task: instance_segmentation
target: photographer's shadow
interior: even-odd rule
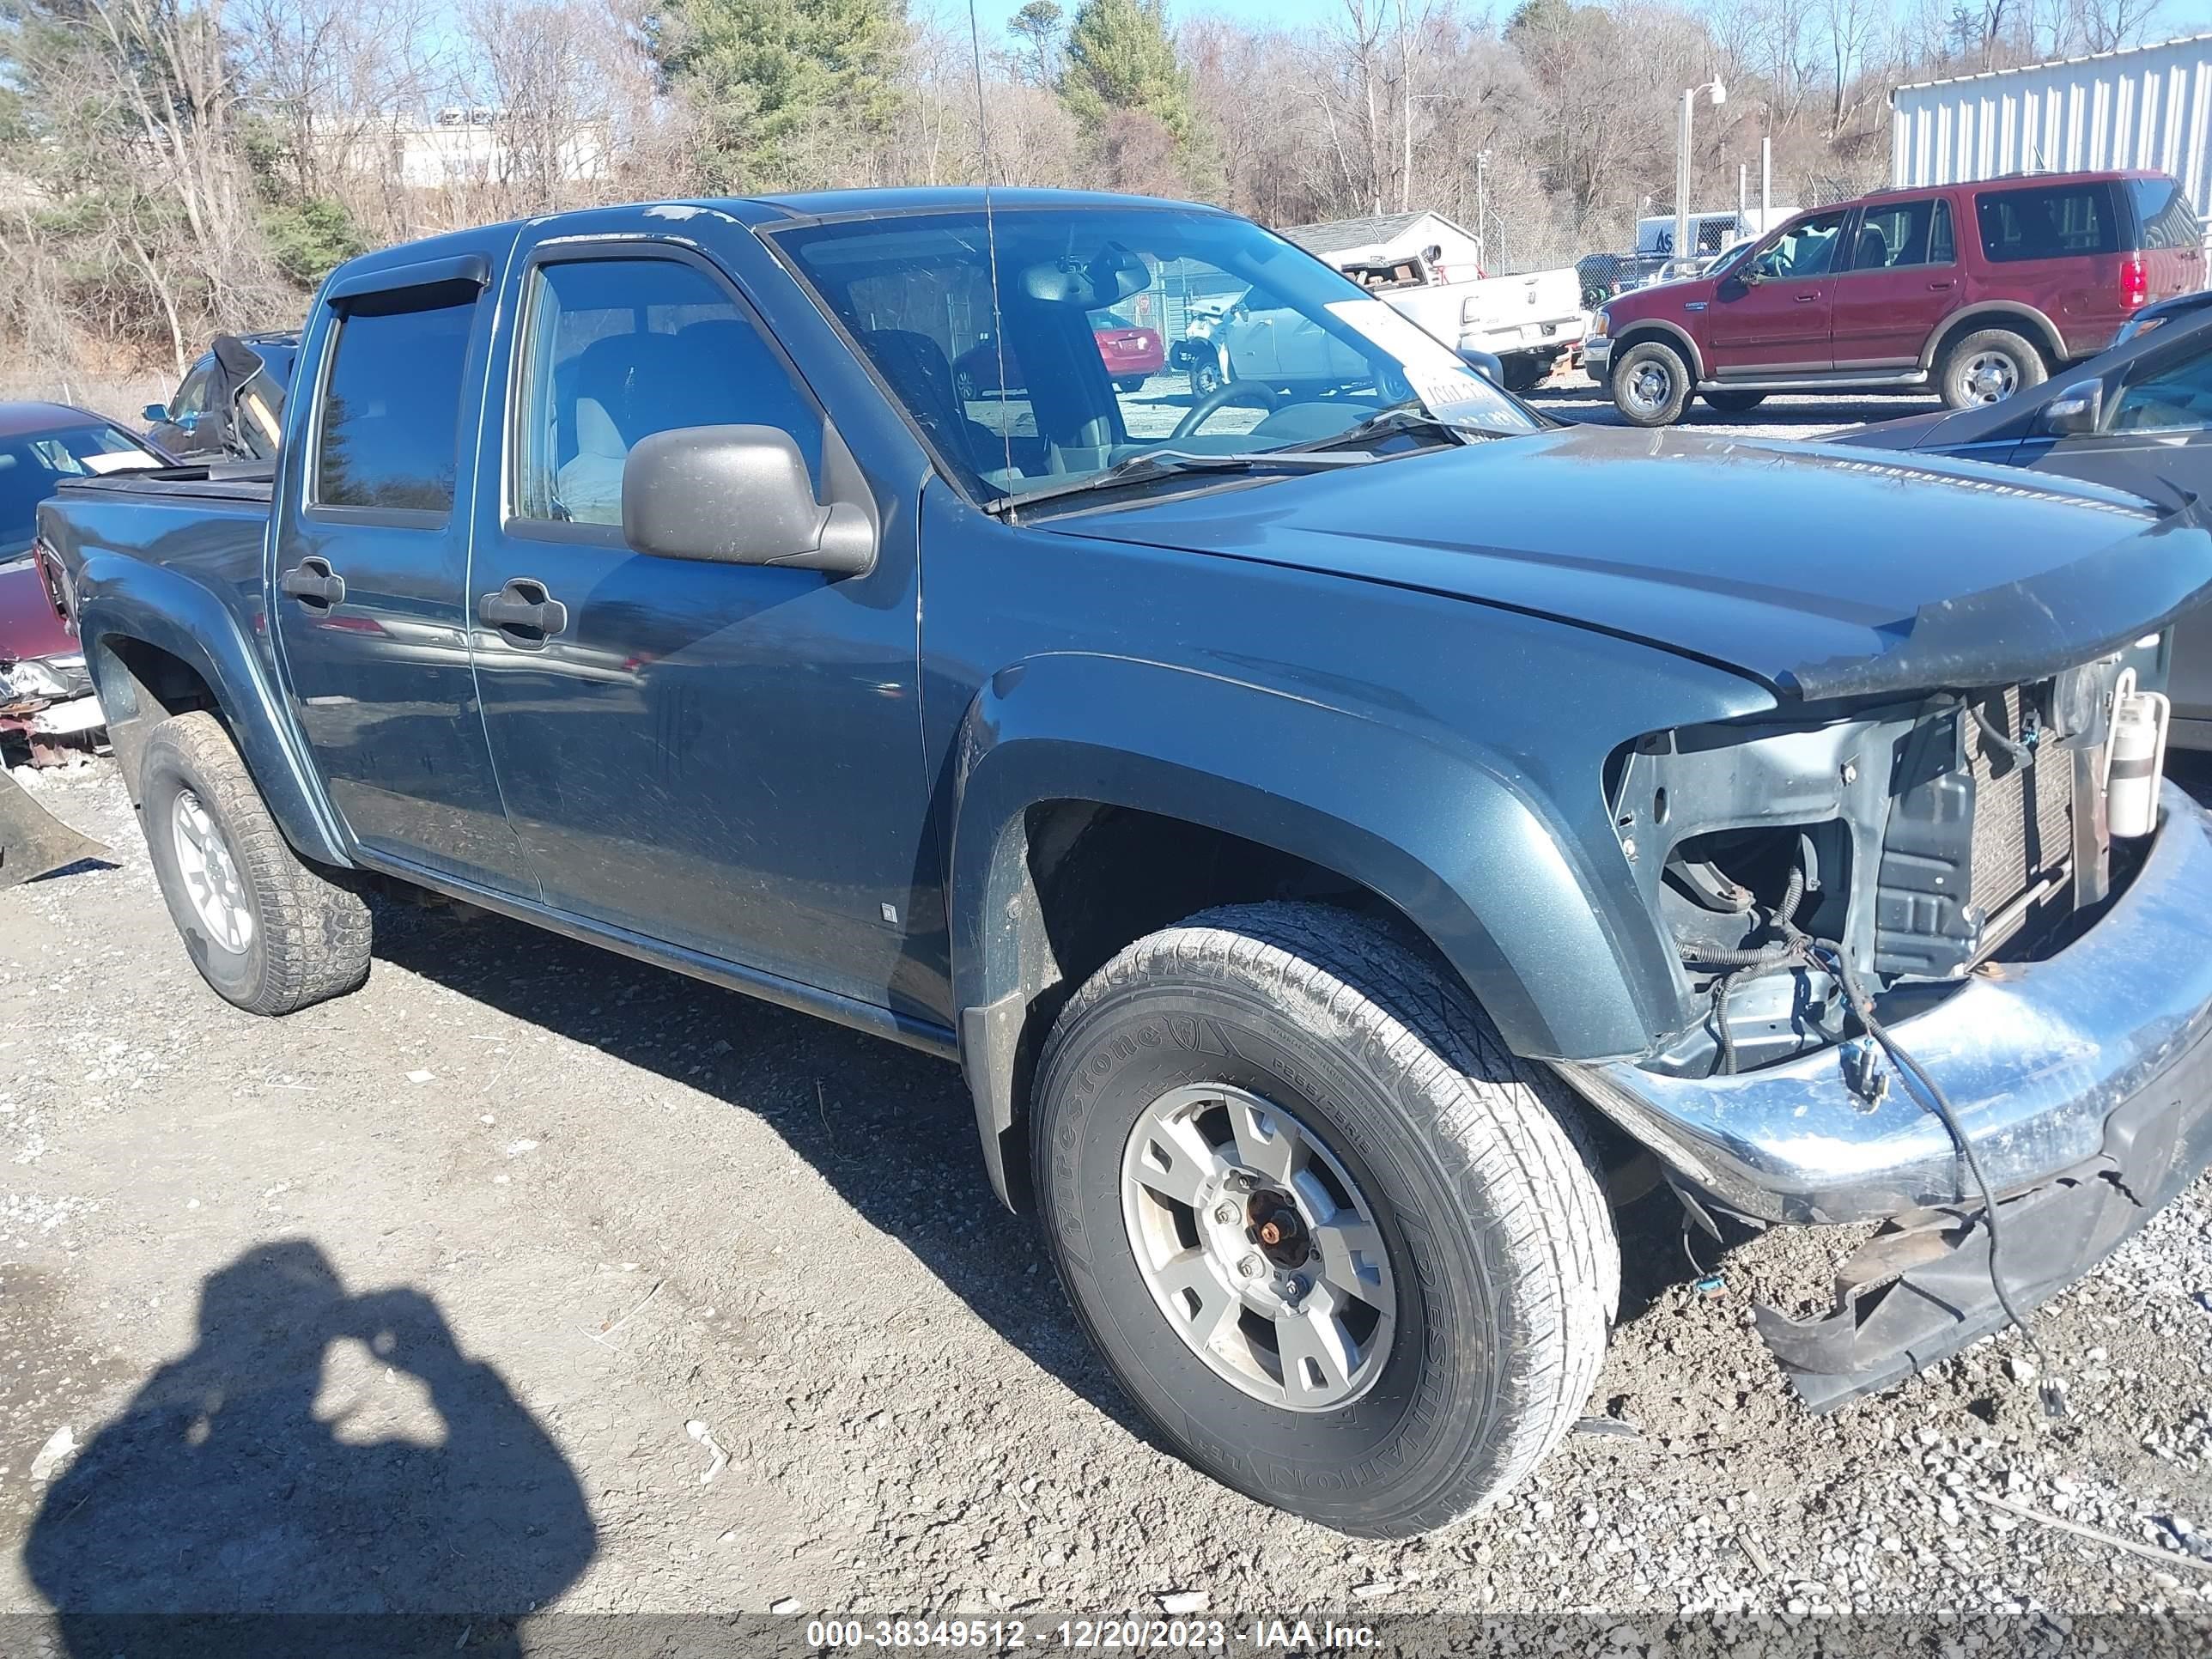
[[[464,1356],[434,1303],[410,1288],[350,1295],[315,1244],[297,1239],[255,1248],[204,1281],[196,1347],[154,1374],[118,1419],[100,1431],[49,1489],[24,1551],[27,1573],[54,1608],[71,1655],[147,1650],[150,1614],[172,1629],[179,1614],[219,1627],[235,1616],[281,1615],[296,1626],[324,1623],[316,1651],[417,1652],[427,1632],[405,1614],[471,1622],[467,1652],[515,1650],[511,1622],[572,1584],[595,1553],[597,1533],[577,1479],[552,1441],[493,1368]],[[349,1342],[363,1346],[349,1358],[380,1413],[425,1392],[441,1426],[418,1407],[404,1437],[314,1411],[333,1352]]]

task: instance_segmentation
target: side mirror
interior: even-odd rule
[[[1476,349],[1462,347],[1457,354],[1468,368],[1494,385],[1503,386],[1504,377],[1502,363],[1494,355]]]
[[[819,570],[842,576],[866,574],[875,563],[877,527],[856,466],[833,428],[824,427],[824,483],[838,498],[827,506],[817,501],[805,462],[792,436],[780,428],[757,425],[718,425],[674,429],[644,437],[629,453],[623,475],[622,501],[623,538],[638,553],[668,558]]]
[[[157,424],[167,422],[169,417],[167,405],[158,403],[149,403],[142,410],[142,418],[149,423]]]
[[[1746,287],[1755,287],[1762,284],[1769,279],[1765,272],[1755,268],[1744,270],[1737,274],[1738,280]]]
[[[2068,386],[2045,404],[2041,415],[2041,429],[2045,434],[2056,437],[2090,435],[2098,432],[2101,423],[2103,387],[2100,380],[2087,379]]]

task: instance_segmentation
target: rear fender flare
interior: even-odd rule
[[[342,867],[351,863],[271,672],[228,607],[210,590],[163,567],[113,553],[90,552],[73,577],[80,638],[131,792],[136,795],[135,770],[129,762],[161,709],[142,704],[140,688],[114,647],[132,641],[165,652],[188,665],[209,686],[220,714],[276,823],[300,854]]]
[[[951,872],[951,966],[963,1054],[992,1178],[1006,1195],[1000,1140],[1017,1116],[1018,1048],[1033,998],[1059,981],[1058,964],[1036,923],[1026,830],[1031,805],[1069,799],[1137,808],[1224,831],[1329,870],[1384,898],[1425,935],[1481,1001],[1515,1053],[1541,1058],[1638,1053],[1649,1042],[1626,966],[1583,874],[1542,810],[1474,753],[1334,707],[1198,672],[1118,658],[1069,653],[1033,659],[995,674],[966,711],[954,757]]]
[[[1931,333],[1921,353],[1920,367],[1932,373],[1943,350],[1953,342],[1982,328],[2002,327],[2021,333],[2044,353],[2047,363],[2056,368],[2069,361],[2062,332],[2045,313],[2021,301],[1992,301],[1978,303],[1945,319]]]

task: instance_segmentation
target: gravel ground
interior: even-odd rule
[[[1723,1287],[1700,1294],[1669,1200],[1649,1198],[1622,1216],[1629,1279],[1608,1364],[1588,1409],[1628,1432],[1576,1434],[1497,1512],[1404,1545],[1348,1541],[1213,1486],[1154,1446],[1079,1337],[1027,1222],[999,1210],[981,1179],[963,1085],[941,1063],[545,934],[447,908],[383,906],[374,971],[362,992],[283,1022],[236,1012],[204,989],[174,938],[118,776],[104,762],[38,781],[40,799],[112,848],[112,860],[0,894],[0,990],[19,1014],[0,1034],[0,1613],[64,1607],[735,1612],[1161,1612],[1164,1597],[1202,1595],[1213,1613],[1757,1613],[2212,1611],[2212,1179],[2200,1182],[2105,1267],[2038,1316],[2077,1407],[2057,1423],[2040,1416],[2017,1337],[1994,1338],[1929,1374],[1823,1419],[1796,1407],[1748,1326],[1754,1294],[1787,1299],[1820,1284],[1844,1242],[1802,1231],[1696,1252]],[[2128,1553],[2022,1516],[2021,1508],[2142,1547]]]
[[[1723,416],[1699,400],[1694,400],[1680,426],[1716,434],[1813,440],[1831,436],[1859,426],[1940,409],[1940,400],[1931,396],[1867,396],[1848,400],[1820,396],[1771,395],[1747,419]],[[1557,419],[1585,423],[1629,427],[1606,392],[1582,371],[1563,371],[1529,396],[1526,401]]]

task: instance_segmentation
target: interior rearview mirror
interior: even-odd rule
[[[2059,437],[2092,434],[2098,430],[2101,422],[2102,382],[2095,379],[2087,379],[2067,386],[2045,404],[2041,418],[2042,429],[2046,434]]]
[[[1019,290],[1030,300],[1048,304],[1075,306],[1088,310],[1107,307],[1151,286],[1152,270],[1139,256],[1117,244],[1109,243],[1088,263],[1072,258],[1030,265],[1020,272]]]
[[[836,575],[864,575],[875,563],[877,527],[866,487],[834,428],[823,428],[823,481],[830,502],[818,502],[805,461],[791,435],[779,428],[755,425],[719,425],[673,429],[646,436],[631,449],[624,465],[621,493],[624,541],[639,553],[659,557],[820,570]]]

